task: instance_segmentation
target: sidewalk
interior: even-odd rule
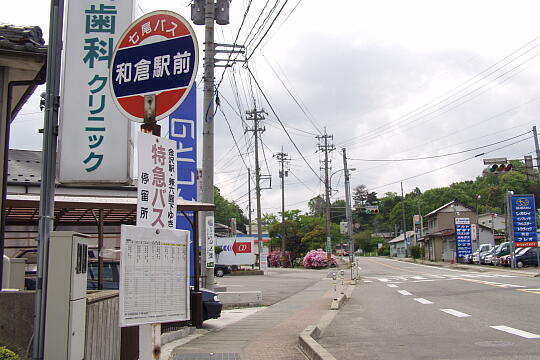
[[[249,360],[305,360],[304,356],[297,347],[298,336],[307,326],[315,324],[328,311],[333,294],[333,283],[328,275],[333,271],[323,270],[314,270],[320,279],[316,283],[285,299],[270,306],[261,309],[231,324],[197,336],[193,336],[191,341],[181,344],[183,340],[179,340],[179,345],[173,350],[169,360],[234,359]],[[259,280],[263,281],[262,275]]]

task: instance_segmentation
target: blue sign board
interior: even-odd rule
[[[469,218],[456,218],[455,221],[456,246],[457,256],[458,258],[463,257],[472,253],[471,227]]]
[[[512,195],[511,200],[512,223],[514,235],[515,247],[536,247],[538,239],[537,236],[536,217],[535,200],[534,195]]]
[[[182,199],[190,201],[197,201],[197,164],[196,121],[196,86],[193,86],[188,95],[180,107],[173,112],[169,117],[169,139],[176,141],[177,177],[177,196]],[[191,225],[187,218],[180,212],[177,215],[177,229],[190,230],[190,284],[194,285],[194,260],[193,233]],[[193,212],[186,212],[193,222]]]

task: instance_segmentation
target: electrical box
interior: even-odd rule
[[[72,360],[84,360],[86,313],[86,296],[88,252],[88,243],[86,235],[68,231],[51,232],[50,240],[47,283],[46,316],[44,353],[45,359]]]

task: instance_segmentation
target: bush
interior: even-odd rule
[[[269,253],[269,265],[273,267],[279,267],[284,265],[286,266],[290,266],[291,262],[291,252],[287,251],[283,252],[279,250],[275,250]]]
[[[424,248],[417,244],[418,245],[412,245],[410,248],[411,257],[416,260],[416,259],[423,258],[424,256]]]
[[[328,267],[328,260],[327,253],[321,249],[312,250],[307,253],[303,260],[303,264],[305,268],[323,268]],[[331,265],[337,266],[336,258],[332,255],[331,261]]]
[[[20,358],[17,354],[10,350],[5,347],[0,347],[0,360],[20,360]]]

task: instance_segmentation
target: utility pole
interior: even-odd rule
[[[214,43],[214,20],[220,25],[227,25],[229,22],[229,0],[217,0],[217,5],[215,0],[193,0],[191,6],[191,18],[195,25],[205,25],[204,71],[203,80],[204,84],[203,109],[203,127],[202,186],[202,201],[208,203],[214,203],[214,91],[214,68],[221,65],[216,65],[215,53],[217,45],[223,45]],[[207,250],[206,241],[206,226],[200,226],[200,234],[202,253],[206,255],[201,257],[201,266],[204,272],[203,281],[206,288],[213,290],[214,284],[214,275],[213,268],[206,268],[206,257]],[[201,217],[203,225],[207,216],[213,216],[214,212],[203,212]],[[232,50],[218,52],[237,53],[233,44]],[[230,66],[228,63],[220,66]],[[227,44],[222,46],[230,47]]]
[[[405,201],[403,189],[403,184],[401,181],[401,185],[402,205],[402,211],[403,231],[403,235],[404,237],[406,257],[408,256],[408,247],[406,233],[406,226],[405,207]]]
[[[351,209],[350,188],[350,177],[349,170],[347,166],[346,149],[342,147],[343,157],[343,161],[345,177],[345,194],[346,212],[347,230],[347,234],[349,245],[349,263],[351,271],[351,281],[353,278],[354,251],[354,246],[352,238],[352,213]]]
[[[328,139],[333,139],[333,136],[327,134],[325,128],[325,134],[316,137],[319,141],[318,149],[324,152],[324,162],[325,184],[325,217],[326,246],[328,265],[330,268],[330,263],[332,251],[331,237],[330,232],[330,190],[329,167],[329,161],[328,154],[335,149],[334,145],[329,143]]]
[[[281,165],[281,169],[279,175],[281,179],[282,201],[282,215],[281,213],[282,221],[281,225],[282,229],[282,238],[281,245],[282,257],[286,249],[286,245],[285,222],[285,197],[284,186],[285,188],[284,178],[288,175],[285,171],[285,162],[289,161],[288,154],[284,153],[282,147],[282,152],[276,154],[276,156]]]
[[[249,221],[248,234],[251,235],[252,235],[251,223],[252,221],[251,215],[252,211],[251,202],[251,175],[249,167],[247,170],[248,170],[248,223]]]
[[[254,110],[246,112],[246,120],[254,121],[254,127],[251,129],[246,129],[246,131],[250,131],[254,132],[255,140],[255,173],[256,191],[257,213],[257,236],[258,240],[259,260],[259,270],[261,265],[260,259],[263,249],[262,228],[261,197],[261,193],[260,178],[261,180],[259,161],[258,152],[258,148],[259,132],[264,132],[265,128],[259,126],[259,121],[265,120],[264,114],[267,113],[263,110],[257,110],[254,105]]]
[[[540,176],[540,150],[537,132],[536,126],[533,126],[533,135],[535,144],[536,158],[537,169]]]

